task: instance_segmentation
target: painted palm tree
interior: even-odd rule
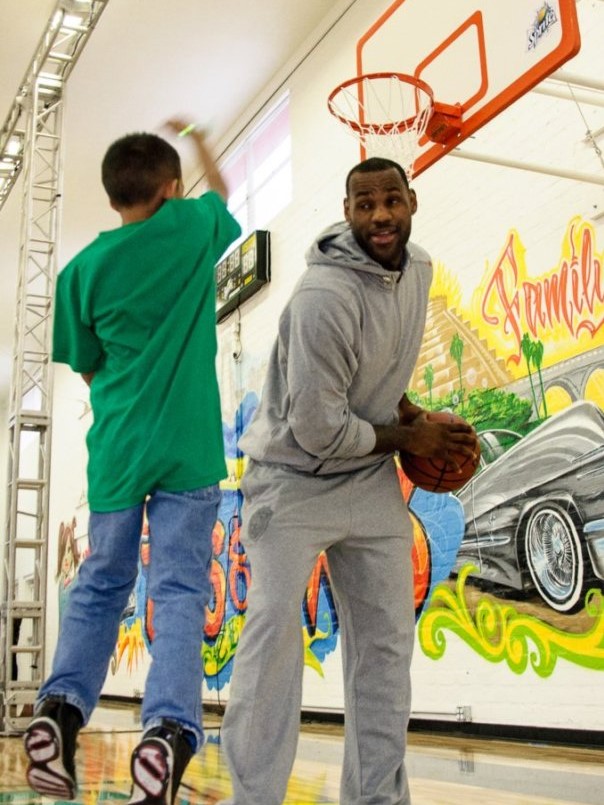
[[[537,402],[531,369],[531,363],[533,359],[533,344],[528,333],[524,333],[521,342],[521,349],[527,365],[528,376],[530,384],[534,408],[537,417],[539,417],[539,408]]]
[[[432,393],[434,377],[434,371],[431,364],[426,367],[423,377],[425,383],[428,389],[429,397],[429,407],[431,411],[433,407],[433,400]]]
[[[464,407],[464,393],[462,373],[462,359],[464,347],[464,343],[457,332],[453,336],[450,348],[450,354],[458,367],[460,403],[460,408],[463,413]]]
[[[544,352],[544,346],[542,342],[538,340],[532,342],[532,352],[531,356],[534,365],[537,370],[539,379],[543,409],[543,417],[544,419],[548,417],[547,405],[541,369]]]

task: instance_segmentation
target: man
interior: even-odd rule
[[[471,456],[474,437],[470,426],[431,423],[422,409],[411,404],[404,394],[417,358],[424,329],[432,267],[427,253],[408,241],[417,201],[399,164],[374,157],[355,166],[346,178],[345,221],[324,231],[307,255],[308,267],[280,318],[278,336],[270,357],[261,403],[240,445],[250,460],[241,486],[245,498],[243,540],[251,563],[252,579],[247,620],[237,654],[229,702],[223,726],[224,745],[233,780],[233,805],[278,805],[283,801],[297,746],[303,665],[300,606],[307,580],[320,552],[326,551],[341,630],[345,697],[345,746],[340,805],[401,805],[410,801],[403,759],[410,706],[409,672],[414,638],[413,576],[411,559],[412,527],[400,490],[393,456],[397,450],[443,459],[456,468],[453,452]]]

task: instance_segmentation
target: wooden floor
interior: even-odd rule
[[[578,803],[604,805],[604,750],[504,742],[485,739],[475,740],[411,733],[407,764],[414,805],[526,805],[574,805]],[[129,756],[139,737],[138,708],[126,706],[104,706],[97,709],[89,727],[80,735],[78,755],[79,795],[77,801],[83,805],[95,805],[105,800],[127,800],[129,792]],[[303,728],[296,762],[288,791],[287,805],[313,805],[321,803],[338,803],[339,776],[342,756],[342,735],[340,726],[313,725]],[[219,719],[209,715],[206,720],[207,743],[187,768],[176,805],[214,805],[230,793],[230,785],[219,742]],[[0,738],[0,802],[18,805],[49,802],[31,792],[24,782],[25,761],[20,737]]]

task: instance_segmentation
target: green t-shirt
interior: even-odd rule
[[[197,199],[175,199],[166,202],[151,218],[102,233],[58,274],[54,321],[53,360],[69,364],[76,373],[95,372],[91,387],[93,423],[88,433],[88,496],[91,511],[115,511],[138,504],[153,490],[184,491],[216,483],[226,475],[220,404],[215,362],[217,347],[214,266],[227,247],[239,236],[241,229],[218,194],[210,192]]]

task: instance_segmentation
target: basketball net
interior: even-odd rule
[[[419,79],[401,73],[383,72],[361,75],[344,82],[334,89],[328,99],[329,112],[361,143],[363,158],[377,156],[393,160],[402,166],[409,180],[413,179],[415,161],[419,151],[420,140],[424,135],[434,109],[433,93],[429,85]]]

